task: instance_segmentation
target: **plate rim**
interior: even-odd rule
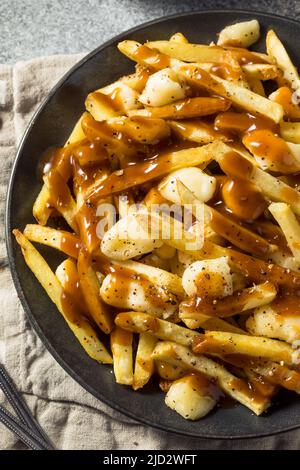
[[[241,436],[220,436],[216,434],[208,436],[202,435],[195,436],[194,432],[185,431],[169,426],[169,430],[158,422],[149,421],[146,417],[138,417],[128,409],[124,411],[118,403],[102,395],[101,391],[96,394],[94,389],[78,374],[65,361],[52,345],[40,327],[28,304],[22,287],[20,282],[16,265],[13,244],[13,239],[11,234],[12,228],[10,219],[12,198],[12,190],[19,161],[21,157],[25,143],[29,134],[39,115],[47,105],[51,99],[73,73],[100,52],[121,39],[136,32],[143,28],[157,24],[180,17],[187,17],[192,15],[219,14],[225,13],[238,14],[260,15],[270,19],[275,18],[287,23],[293,23],[299,26],[300,21],[286,16],[257,10],[216,8],[210,9],[192,10],[159,17],[137,25],[116,35],[104,42],[87,54],[64,74],[54,86],[40,104],[30,120],[16,149],[14,161],[11,170],[7,187],[7,193],[5,205],[5,234],[6,248],[10,271],[15,289],[22,306],[31,326],[43,344],[52,356],[63,369],[69,375],[95,398],[122,414],[136,421],[136,422],[167,433],[189,437],[196,439],[215,440],[241,440],[272,436],[285,433],[300,428],[300,417],[298,424],[292,425],[279,430],[245,434]]]

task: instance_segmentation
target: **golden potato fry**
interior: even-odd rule
[[[79,142],[84,139],[85,139],[85,135],[82,129],[82,123],[83,119],[87,116],[88,112],[84,112],[79,119],[75,125],[70,135],[65,144],[65,147],[71,144],[73,144]]]
[[[223,366],[206,357],[194,355],[189,348],[172,342],[158,342],[152,354],[154,359],[162,359],[180,367],[186,367],[190,370],[193,370],[201,373],[216,380],[217,384],[224,392],[250,409],[256,414],[259,415],[265,411],[269,405],[269,400],[253,392],[242,379],[239,379],[226,370]]]
[[[165,404],[181,415],[184,419],[196,420],[200,419],[209,413],[216,404],[218,398],[217,387],[213,387],[212,383],[202,374],[196,373],[198,374],[188,374],[183,377],[178,379],[171,384],[165,398]]]
[[[49,201],[50,201],[50,193],[46,185],[44,184],[35,201],[33,207],[33,215],[34,217],[40,225],[46,225],[48,220],[51,215],[52,211],[52,208]]]
[[[71,192],[67,184],[63,179],[58,172],[54,170],[49,172],[48,174],[44,176],[44,182],[49,192],[50,196],[51,203],[64,218],[69,225],[75,232],[78,230],[76,221],[75,217],[77,212],[77,207],[76,203],[71,194]]]
[[[97,336],[96,332],[89,322],[85,320],[83,316],[77,314],[76,309],[72,307],[72,300],[65,296],[63,288],[59,281],[44,259],[27,239],[19,230],[13,231],[17,241],[21,247],[24,258],[26,263],[36,277],[39,282],[45,290],[52,301],[55,304],[82,346],[90,357],[99,362],[111,364],[112,358]]]
[[[46,185],[44,183],[39,194],[34,203],[33,208],[33,215],[40,225],[46,225],[48,220],[51,215],[53,208],[50,203],[50,193]],[[79,119],[75,125],[70,135],[65,144],[65,147],[69,145],[80,141],[85,138],[85,134],[83,132],[81,124],[82,124],[82,120],[86,117],[87,113],[85,111]]]
[[[103,281],[100,290],[100,294],[103,301],[107,304],[119,308],[123,310],[128,309],[133,309],[139,312],[146,312],[158,317],[169,318],[175,313],[178,307],[179,300],[176,295],[162,287],[153,283],[145,277],[137,274],[133,271],[123,268],[118,268],[106,276]]]
[[[290,85],[294,90],[298,89],[300,85],[300,80],[298,72],[296,68],[293,64],[285,48],[276,34],[273,30],[269,30],[266,37],[266,46],[268,54],[274,60],[283,73],[283,77]]]
[[[249,89],[254,93],[263,97],[266,97],[266,94],[261,80],[254,78],[250,77],[247,79],[249,84]]]
[[[183,298],[185,295],[184,290],[182,286],[180,277],[165,270],[151,266],[145,265],[139,262],[130,260],[126,261],[116,261],[118,262],[112,260],[112,266],[116,266],[116,269],[124,268],[136,273],[138,275],[144,276],[158,286],[164,286],[166,290],[170,291],[180,298]]]
[[[103,121],[113,117],[121,115],[121,110],[118,111],[110,97],[98,91],[99,92],[93,92],[88,95],[86,99],[85,104],[87,110],[93,117],[97,121]],[[85,133],[84,136],[85,138]]]
[[[164,238],[164,242],[182,252],[186,252],[196,260],[207,259],[211,259],[226,256],[229,258],[229,263],[233,271],[241,273],[247,278],[252,280],[257,283],[261,283],[265,282],[267,272],[269,281],[275,285],[288,287],[291,285],[300,286],[300,273],[289,268],[285,268],[273,263],[268,263],[262,260],[231,249],[217,245],[209,240],[205,240],[202,246],[199,237],[186,236],[182,223],[170,217],[163,217],[157,214],[157,217],[160,222],[154,221],[154,230],[161,229],[162,223],[164,226],[164,231],[170,235],[169,238]],[[145,224],[149,222],[146,214],[138,214],[138,219],[141,224]]]
[[[137,390],[145,386],[153,374],[155,369],[154,361],[152,357],[152,353],[157,342],[157,339],[150,334],[146,333],[140,333],[139,338],[138,346],[135,361],[133,381],[133,389]]]
[[[204,205],[204,209],[209,221],[208,223],[213,231],[236,246],[245,251],[258,256],[264,256],[268,253],[271,253],[275,251],[277,247],[269,243],[263,238],[244,227],[230,218],[227,217],[208,205]],[[179,179],[177,182],[177,188],[182,204],[191,204],[193,208],[196,207],[197,202],[195,197],[196,193],[194,193]]]
[[[201,325],[197,326],[203,328],[204,330],[213,331],[220,331],[239,334],[246,334],[246,332],[240,328],[220,318],[209,318],[204,321],[204,322],[200,320],[201,321]],[[194,327],[195,325],[198,320],[193,320],[195,323]],[[186,319],[185,322],[187,321]]]
[[[283,117],[283,109],[281,105],[271,101],[245,88],[239,86],[227,80],[225,80],[213,74],[211,74],[203,70],[199,67],[190,65],[186,65],[179,68],[178,71],[179,76],[184,77],[188,83],[200,89],[204,89],[211,93],[215,93],[225,98],[230,100],[236,105],[250,112],[259,113],[274,120],[277,124]]]
[[[281,312],[280,303],[280,299],[276,306],[276,303],[255,309],[253,314],[246,320],[246,328],[252,335],[263,336],[270,338],[278,339],[292,343],[300,340],[300,318],[297,314],[297,298],[295,301],[295,311],[291,308],[290,315],[286,315],[284,310]],[[284,299],[281,304],[284,306]],[[288,302],[287,298],[286,302]]]
[[[187,38],[180,32],[177,32],[170,37],[170,41],[172,42],[173,41],[180,43],[185,43],[185,44],[189,42]]]
[[[249,20],[251,21],[240,22],[227,26],[220,31],[218,38],[217,45],[222,46],[227,46],[242,47],[246,48],[250,46],[258,40],[260,35],[260,28],[259,24],[257,20]]]
[[[46,245],[50,247],[55,248],[74,258],[78,257],[80,246],[80,239],[75,235],[69,232],[39,225],[37,224],[27,224],[24,230],[24,234],[28,240]]]
[[[300,144],[300,122],[286,122],[282,121],[280,124],[280,133],[282,138],[289,142]]]
[[[212,331],[205,331],[207,332],[194,340],[193,349],[196,354],[211,354],[215,353],[224,355],[229,354],[241,354],[256,357],[262,357],[267,358],[275,362],[284,363],[287,365],[299,364],[300,354],[300,349],[294,349],[288,344],[281,341],[271,339],[257,336],[253,336],[222,332]]]
[[[137,117],[121,117],[107,120],[106,124],[111,127],[114,131],[124,134],[134,141],[143,144],[153,145],[158,143],[158,141],[168,138],[170,134],[170,128],[164,119],[135,116]]]
[[[81,287],[90,315],[101,330],[108,334],[112,331],[113,323],[113,319],[107,305],[105,305],[101,298],[99,293],[100,289],[100,285],[96,274],[90,262],[89,255],[85,251],[81,250],[78,257],[78,270]]]
[[[300,263],[300,226],[298,222],[296,217],[292,211],[289,205],[285,203],[272,203],[268,208],[271,213],[281,228],[286,238],[289,247],[295,258],[298,263]]]
[[[153,50],[149,47],[149,43],[146,45],[142,45],[136,41],[126,40],[119,43],[118,46],[119,51],[132,60],[146,67],[149,67],[155,70],[160,70],[177,64],[181,64],[181,62],[171,58],[167,55],[157,51],[159,50]]]
[[[232,152],[232,148],[223,142],[218,144],[223,147],[222,151],[214,155],[215,159],[219,164],[224,172],[231,178],[240,178],[243,180],[247,180],[256,185],[265,196],[273,201],[284,202],[290,205],[293,210],[296,214],[300,215],[300,194],[290,186],[286,184],[282,181],[268,173],[258,168],[254,165],[240,153],[236,151]]]
[[[212,126],[200,120],[190,120],[183,121],[179,120],[175,121],[170,121],[168,122],[171,128],[172,132],[181,137],[190,141],[199,143],[203,145],[210,143],[216,140],[220,140],[225,142],[230,140],[230,138],[218,132],[216,132]]]

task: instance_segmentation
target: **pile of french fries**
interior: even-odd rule
[[[37,223],[13,232],[28,266],[46,291],[88,355],[99,363],[112,364],[116,382],[140,390],[151,380],[156,381],[165,394],[165,404],[187,419],[196,420],[206,415],[227,395],[260,416],[266,411],[281,387],[300,394],[300,224],[300,176],[300,77],[284,46],[274,31],[270,30],[266,38],[266,54],[247,49],[260,37],[259,23],[254,20],[227,26],[218,34],[217,43],[192,45],[182,33],[175,33],[169,40],[140,43],[128,39],[118,44],[119,51],[136,63],[135,72],[89,94],[85,103],[86,108],[64,146],[54,152],[43,174],[43,185],[32,209]],[[66,254],[66,259],[53,271],[31,242],[49,246]],[[104,215],[96,209],[104,204],[112,205],[118,217],[101,237],[96,230]],[[151,208],[156,204],[169,208],[173,205],[180,208],[188,206],[192,222],[187,228],[176,213],[157,212],[152,216]],[[110,349],[104,345],[103,335],[110,335]],[[62,226],[62,218],[67,225],[64,230],[52,226]]]

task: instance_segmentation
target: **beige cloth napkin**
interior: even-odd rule
[[[31,328],[21,306],[12,282],[9,269],[0,270],[0,359],[5,365],[38,420],[58,449],[185,449],[269,449],[282,448],[298,449],[300,442],[300,432],[293,432],[266,439],[231,441],[216,441],[202,440],[180,437],[143,426],[121,415],[94,398],[70,377],[66,373],[51,356]],[[4,203],[9,176],[18,143],[34,111],[60,77],[83,56],[79,55],[68,56],[57,56],[40,58],[25,62],[19,62],[14,66],[0,65],[0,253],[0,257],[5,256],[4,228]],[[0,449],[11,449],[24,448],[19,440],[0,424]],[[4,397],[0,394],[0,402],[6,403]]]

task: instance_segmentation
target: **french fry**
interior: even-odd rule
[[[74,258],[78,257],[80,246],[80,239],[75,235],[69,232],[39,225],[37,224],[27,224],[24,230],[24,234],[28,240],[46,245],[61,251],[70,256]]]
[[[178,379],[172,383],[166,395],[165,400],[166,405],[181,415],[183,418],[191,420],[197,420],[203,417],[209,413],[217,403],[217,395],[213,389],[212,383],[205,377],[199,374],[188,374],[183,377]]]
[[[282,138],[270,131],[266,130],[258,130],[252,132],[249,134],[244,136],[243,141],[244,146],[251,152],[257,162],[262,169],[284,174],[289,174],[298,172],[300,169],[300,145],[284,141]],[[285,154],[285,159],[280,157]]]
[[[118,139],[119,132],[113,129],[113,125],[108,124],[111,121],[104,121],[100,122],[95,120],[90,114],[82,120],[82,128],[87,138],[91,141],[97,143],[105,148],[113,160],[114,161],[117,156],[122,162],[122,158],[127,157],[132,157],[139,151],[143,152],[144,148],[136,142],[132,142],[130,138]]]
[[[287,86],[282,86],[269,95],[269,99],[282,105],[284,112],[284,116],[287,120],[294,121],[298,121],[300,118],[300,110],[297,98],[294,94],[293,90]]]
[[[175,59],[170,58],[165,54],[149,48],[149,43],[146,45],[142,45],[136,41],[126,40],[118,43],[118,47],[119,51],[132,60],[146,67],[149,67],[156,71],[172,66],[181,64],[181,62]]]
[[[252,390],[248,388],[246,384],[242,379],[238,379],[221,365],[206,357],[192,354],[189,348],[172,342],[159,342],[156,346],[153,352],[153,359],[162,359],[180,367],[186,367],[191,370],[201,373],[216,380],[217,383],[224,392],[251,410],[258,415],[262,414],[267,408],[269,405],[269,401],[265,398],[257,396]]]
[[[71,192],[67,184],[60,175],[57,171],[53,171],[44,176],[44,182],[50,194],[56,194],[57,192],[56,188],[59,186],[59,193],[57,198],[50,201],[53,205],[64,218],[69,225],[75,232],[78,230],[76,221],[75,217],[77,212],[77,207],[76,203],[71,194]]]
[[[266,282],[234,293],[218,300],[214,298],[193,298],[182,303],[181,303],[179,312],[180,318],[184,318],[197,319],[198,315],[216,316],[220,318],[230,317],[238,313],[242,313],[254,308],[267,304],[273,301],[277,293],[275,286],[268,282]]]
[[[156,239],[138,223],[137,215],[139,212],[135,213],[130,213],[121,219],[106,232],[101,242],[101,250],[104,255],[118,261],[122,261],[151,252],[156,248],[162,245],[161,241]]]
[[[205,123],[200,120],[192,120],[190,119],[186,121],[180,121],[180,120],[168,122],[170,126],[172,131],[177,135],[192,142],[196,142],[203,145],[210,143],[216,140],[220,140],[225,142],[231,140],[227,136],[215,131],[213,127]]]
[[[59,311],[63,316],[72,331],[89,356],[99,362],[110,364],[112,363],[112,358],[97,336],[96,332],[89,322],[84,319],[84,317],[76,315],[76,310],[72,312],[72,316],[70,319],[70,312],[66,310],[66,303],[62,302],[64,292],[61,284],[42,256],[39,253],[20,231],[14,230],[14,234],[18,243],[21,247],[24,258],[26,263],[33,273]]]
[[[300,375],[297,371],[290,369],[286,366],[261,358],[239,355],[227,355],[222,357],[224,361],[236,367],[241,368],[248,374],[249,372],[254,373],[263,378],[263,381],[276,386],[280,385],[284,388],[300,393]]]
[[[242,47],[246,48],[250,46],[258,40],[260,35],[260,28],[259,24],[257,20],[249,20],[251,21],[240,22],[227,26],[221,30],[218,36],[218,40],[217,45],[222,46],[227,46]]]
[[[134,272],[138,275],[144,276],[150,280],[155,284],[159,286],[163,286],[169,291],[173,293],[180,298],[183,298],[185,295],[184,290],[182,286],[180,277],[165,270],[145,265],[139,262],[130,260],[126,261],[112,261],[112,266],[114,266],[118,269],[123,268]]]
[[[300,392],[300,374],[296,371],[288,368],[288,367],[278,364],[274,362],[268,362],[264,364],[258,364],[250,367],[251,370],[265,378],[265,380],[274,385],[279,385],[288,390],[294,391],[299,394]]]
[[[300,148],[299,104],[300,77],[284,46],[272,29],[267,36],[267,55],[245,49],[259,38],[259,23],[253,20],[226,26],[219,35],[218,45],[191,44],[182,33],[173,34],[169,41],[152,41],[142,44],[130,39],[119,43],[118,49],[135,63],[135,72],[91,92],[86,99],[86,111],[80,115],[66,143],[43,156],[44,183],[32,209],[38,224],[27,224],[24,231],[13,230],[27,264],[46,291],[89,356],[99,362],[113,364],[116,381],[137,390],[143,388],[155,373],[159,376],[159,386],[166,395],[166,405],[187,419],[195,420],[207,415],[220,396],[217,387],[260,416],[268,408],[279,386],[300,394],[300,319],[297,293],[300,289]],[[53,248],[68,256],[53,272],[31,242]],[[61,215],[71,228],[68,232],[46,222],[53,216],[55,223]],[[110,337],[112,357],[100,340],[98,327]],[[278,88],[266,98],[271,79]]]
[[[152,159],[148,162],[137,163],[136,165],[129,166],[120,171],[113,172],[104,182],[94,184],[87,193],[86,198],[93,200],[112,194],[123,192],[131,188],[163,176],[168,173],[189,166],[198,166],[204,168],[209,164],[214,154],[218,152],[219,142],[215,142],[201,147],[196,147],[167,153],[157,157],[155,161],[156,165],[153,164],[154,160]]]
[[[50,193],[46,185],[44,184],[37,197],[34,203],[33,208],[33,215],[34,217],[40,225],[46,225],[48,220],[51,215],[52,211],[52,208],[50,204]]]
[[[165,214],[161,214],[154,212],[148,213],[140,212],[136,214],[136,219],[139,224],[140,225],[148,228],[149,233],[155,235],[155,238],[162,241],[166,244],[179,250],[188,252],[193,256],[195,255],[196,259],[202,258],[201,251],[199,252],[203,245],[203,225],[201,221],[197,227],[198,230],[189,231],[185,230],[183,223],[176,219]],[[197,224],[200,219],[198,210],[198,219]],[[218,250],[219,247],[215,249]],[[220,253],[222,252],[220,248]]]
[[[221,298],[232,294],[233,290],[233,283],[227,257],[221,257],[219,258],[200,261],[195,261],[186,268],[182,276],[182,285],[187,295],[192,296],[204,297],[208,296],[212,298]]]
[[[60,282],[63,288],[65,293],[71,298],[73,303],[76,304],[76,308],[81,312],[87,317],[92,320],[90,316],[83,296],[78,273],[77,269],[76,260],[69,258],[61,263],[56,269],[55,274]]]
[[[243,330],[222,319],[218,317],[209,317],[203,314],[199,314],[198,320],[185,318],[181,320],[188,328],[193,329],[203,328],[205,330],[221,331],[245,334]]]
[[[104,333],[109,334],[112,330],[113,324],[113,320],[108,308],[102,300],[99,294],[100,285],[96,274],[91,265],[88,254],[81,250],[78,257],[78,270],[81,287],[90,314],[95,322]]]
[[[153,253],[150,253],[145,256],[140,260],[142,264],[149,266],[150,266],[168,271],[170,269],[170,265],[169,260],[164,259],[160,258],[157,254]]]
[[[280,133],[282,138],[289,142],[300,144],[300,122],[286,122],[282,121],[280,124]]]
[[[240,328],[220,318],[210,318],[203,321],[205,322],[201,321],[201,324],[199,324],[198,328],[201,326],[204,330],[213,331],[220,331],[239,334],[246,334],[246,332]],[[195,327],[197,320],[193,320],[195,323]],[[185,322],[187,321],[186,319]]]
[[[268,63],[272,61],[268,55],[250,51],[245,51],[236,47],[229,50],[218,46],[210,46],[199,44],[185,43],[178,44],[178,42],[172,41],[151,41],[147,43],[147,47],[158,51],[162,54],[164,54],[176,60],[187,62],[205,63],[206,62],[226,63],[228,60],[228,52],[235,58],[240,61],[244,57],[248,58],[248,62]],[[132,60],[137,60],[131,56]]]
[[[139,102],[138,103],[139,94],[134,87],[130,87],[128,83],[126,83],[126,76],[124,78],[112,84],[91,93],[87,96],[85,103],[86,108],[96,121],[103,121],[123,114],[127,111],[141,106]],[[132,85],[132,78],[131,83]]]
[[[142,66],[136,65],[136,69],[135,73],[121,77],[120,81],[127,85],[129,87],[138,92],[142,92],[146,85],[147,81],[151,74],[151,71],[147,68]]]
[[[268,253],[276,252],[276,246],[269,243],[262,237],[245,228],[233,220],[220,213],[212,207],[204,205],[205,214],[209,221],[208,223],[213,231],[236,246],[247,252],[253,253],[255,255],[260,256],[264,256]],[[189,182],[187,187],[183,178],[178,178],[176,183],[179,201],[183,204],[190,204],[194,209],[199,203],[196,198],[197,193],[193,192],[189,189],[191,187]],[[173,189],[171,196],[176,195],[173,183]],[[167,197],[166,191],[163,195]],[[198,194],[198,199],[201,199]],[[176,172],[174,175],[176,178]]]
[[[133,389],[138,390],[146,385],[153,374],[155,369],[154,361],[152,357],[152,353],[157,342],[157,339],[150,334],[146,333],[140,333],[139,338],[138,346],[135,361],[133,381]]]
[[[135,117],[135,116],[156,118],[165,119],[186,119],[200,117],[214,114],[218,112],[225,111],[230,107],[230,101],[221,98],[207,97],[196,97],[194,98],[188,98],[174,102],[176,103],[162,105],[164,106],[154,107],[146,106],[145,109],[129,111],[129,115]]]
[[[273,308],[272,304],[255,309],[253,315],[248,318],[246,322],[246,328],[252,335],[261,336],[278,339],[292,343],[300,340],[300,319],[297,315],[297,310],[293,312],[291,308],[291,315],[285,315],[284,310],[281,314],[280,306],[280,302],[277,308]]]
[[[39,194],[34,203],[33,208],[33,215],[40,225],[46,225],[48,220],[51,215],[53,208],[50,203],[50,193],[46,185],[44,183]],[[80,141],[85,138],[82,128],[82,121],[88,113],[84,112],[79,119],[75,125],[70,135],[65,144],[65,147],[69,145]]]
[[[273,30],[269,30],[267,34],[266,39],[266,46],[268,54],[276,63],[283,73],[283,77],[290,85],[294,90],[298,90],[300,84],[300,80],[298,72],[296,68],[293,64],[285,48],[276,34]]]
[[[113,365],[115,378],[117,383],[127,385],[132,385],[133,381],[133,361],[132,342],[133,338],[133,334],[118,327],[116,327],[111,333],[110,338],[112,354],[113,354]]]
[[[107,120],[106,124],[111,127],[114,131],[118,132],[123,133],[135,142],[142,144],[149,144],[147,145],[155,144],[159,141],[168,138],[170,134],[170,129],[167,123],[162,119],[138,117],[120,117]]]
[[[115,323],[120,327],[129,331],[140,333],[144,332],[149,333],[162,340],[172,341],[185,346],[191,346],[194,340],[198,335],[199,333],[180,326],[170,322],[159,319],[147,314],[139,312],[121,312],[115,319]]]
[[[220,165],[223,171],[231,177],[241,177],[244,179],[248,180],[257,186],[265,196],[273,201],[284,202],[290,205],[293,210],[296,214],[300,215],[300,193],[282,181],[268,173],[258,168],[242,155],[236,152],[232,155],[232,148],[223,142],[218,144],[223,147],[221,151],[215,154],[215,159]],[[233,169],[233,158],[234,156],[234,163],[235,169]],[[238,168],[242,168],[241,172],[239,172]]]
[[[262,80],[262,81],[274,79],[278,76],[278,70],[276,66],[277,65],[269,64],[246,64],[242,66],[242,68],[246,75],[247,79],[252,78],[250,79]]]
[[[296,217],[292,211],[289,205],[284,203],[272,203],[268,208],[271,213],[281,228],[286,238],[289,247],[295,258],[298,263],[300,263],[300,226],[298,222]]]
[[[195,340],[194,339],[193,350],[196,354],[220,354],[224,355],[229,354],[241,354],[259,358],[261,357],[269,359],[275,362],[283,363],[287,365],[295,365],[299,363],[300,357],[300,349],[294,349],[288,344],[277,340],[256,336],[243,335],[239,334],[213,331],[206,331],[206,333],[201,335]]]
[[[159,256],[161,259],[166,260],[172,259],[175,255],[176,253],[176,249],[165,244],[160,247],[156,249],[155,250],[155,254]]]
[[[156,285],[145,277],[137,274],[133,271],[123,268],[119,268],[104,278],[100,290],[101,299],[107,304],[122,309],[133,309],[139,312],[146,312],[158,317],[169,318],[175,313],[178,307],[179,300],[176,295],[162,287]]]
[[[177,72],[181,77],[186,79],[188,83],[200,89],[205,90],[211,93],[215,93],[225,98],[230,100],[236,105],[250,112],[259,113],[274,120],[277,124],[283,117],[283,109],[281,105],[256,94],[249,90],[207,72],[196,66],[188,65],[184,65],[177,70]]]
[[[161,360],[156,360],[155,362],[155,366],[157,374],[163,379],[169,381],[170,381],[176,380],[186,375],[186,369],[177,366],[165,361]]]
[[[188,88],[183,81],[180,81],[176,73],[171,68],[165,68],[154,73],[150,76],[142,93],[138,100],[146,106],[157,107],[165,106],[183,99],[187,97]]]
[[[82,129],[82,126],[81,126],[83,119],[87,116],[87,112],[84,112],[79,119],[75,125],[70,135],[65,144],[65,147],[71,144],[73,144],[79,142],[85,138],[85,135]]]
[[[189,42],[187,38],[180,32],[177,32],[170,37],[170,41],[172,42],[173,41],[180,43],[185,43],[185,44]]]

